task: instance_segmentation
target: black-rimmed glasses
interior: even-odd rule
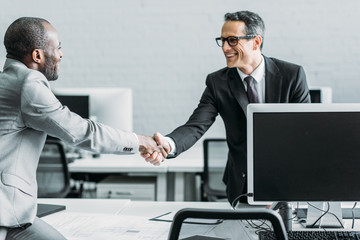
[[[241,39],[251,39],[257,36],[255,35],[247,35],[243,36],[238,36],[240,37],[231,36],[227,38],[223,38],[221,37],[215,38],[216,42],[219,47],[223,47],[225,40],[229,45],[230,46],[236,46],[238,44],[238,40]]]

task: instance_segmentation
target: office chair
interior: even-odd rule
[[[204,162],[204,170],[202,174],[202,180],[201,189],[202,195],[201,197],[202,201],[226,201],[226,193],[225,191],[226,187],[222,180],[227,160],[228,148],[227,144],[226,139],[216,138],[211,138],[203,140]]]
[[[60,140],[52,139],[47,139],[43,151],[40,157],[37,172],[38,193],[38,197],[49,198],[65,198],[70,191],[70,177],[64,147]]]
[[[175,215],[172,222],[168,238],[168,240],[178,240],[180,233],[182,225],[186,219],[190,218],[195,219],[212,219],[235,220],[267,220],[271,222],[273,228],[275,233],[278,240],[287,240],[288,238],[283,221],[278,213],[272,210],[267,209],[263,208],[251,209],[240,209],[236,210],[226,209],[204,209],[190,208],[186,208],[178,211]],[[206,239],[207,237],[202,237],[198,237],[193,239]]]

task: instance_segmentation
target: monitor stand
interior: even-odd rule
[[[279,214],[281,217],[283,221],[286,231],[292,231],[292,218],[293,220],[292,213],[292,208],[290,203],[288,202],[275,202],[268,208],[270,209],[276,211],[274,210],[279,210]]]
[[[306,227],[309,228],[342,228],[342,224],[344,224],[342,218],[341,202],[309,202],[308,206],[306,223]],[[328,210],[328,211],[329,212],[324,215],[323,214]],[[334,216],[336,214],[337,218]]]

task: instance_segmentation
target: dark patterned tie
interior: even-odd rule
[[[249,103],[259,103],[258,95],[253,84],[254,78],[251,76],[249,76],[244,79],[246,81],[247,85],[247,92]]]

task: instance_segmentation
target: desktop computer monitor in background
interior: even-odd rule
[[[84,118],[89,118],[95,121],[112,127],[118,129],[131,132],[133,131],[132,99],[132,90],[128,88],[56,88],[52,91],[62,104],[68,107],[72,111]],[[67,146],[66,147],[68,159],[78,158],[80,155],[85,157],[90,154],[83,150],[79,151],[78,149]],[[48,139],[52,139],[52,136],[48,136]]]
[[[85,118],[91,118],[98,122],[111,126],[111,127],[127,131],[133,131],[132,92],[132,90],[128,88],[55,88],[53,91],[63,105],[66,105],[72,111]]]
[[[56,96],[61,103],[69,108],[72,112],[76,113],[82,117],[83,118],[89,118],[89,96],[87,95],[56,95]]]
[[[317,86],[319,87],[314,86],[310,86],[312,87],[309,87],[310,99],[311,97],[311,103],[332,103],[332,89],[331,87]]]
[[[248,192],[254,195],[248,198],[250,204],[268,204],[272,202],[331,202],[360,201],[360,184],[358,173],[360,166],[360,104],[249,104],[247,111],[248,127],[247,125],[248,143]]]
[[[89,95],[68,94],[67,94],[58,94],[60,95],[56,95],[57,99],[63,104],[61,105],[67,106],[70,110],[71,111],[79,115],[83,118],[89,119],[88,118],[90,117],[89,112]],[[49,135],[48,134],[47,139],[56,139],[58,138]]]

